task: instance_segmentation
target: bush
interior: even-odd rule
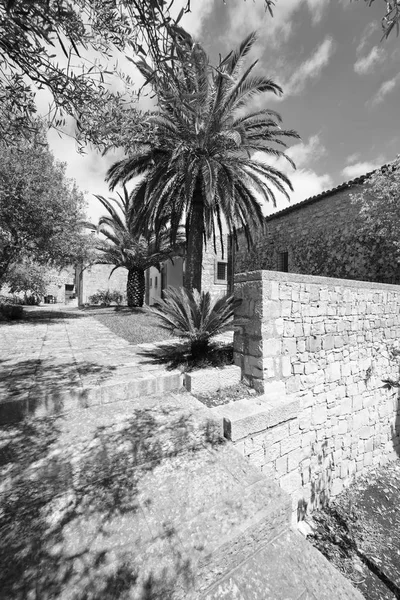
[[[27,305],[31,305],[31,306],[40,304],[40,300],[38,296],[35,294],[25,294],[24,298],[22,302],[23,304]]]
[[[165,299],[158,302],[148,310],[162,321],[160,326],[175,335],[189,340],[192,357],[196,359],[205,355],[209,348],[211,338],[231,327],[233,323],[234,310],[242,300],[236,299],[231,295],[226,295],[212,302],[209,292],[199,294],[196,289],[193,293],[181,288],[170,288],[165,291]]]
[[[23,308],[21,305],[17,305],[8,303],[6,304],[0,304],[0,315],[5,318],[10,320],[14,320],[21,319],[23,315]]]
[[[124,299],[124,295],[117,290],[98,290],[96,293],[89,297],[89,304],[99,304],[103,306],[109,307],[113,302],[119,306],[123,303]]]

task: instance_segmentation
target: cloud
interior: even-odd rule
[[[398,75],[391,79],[384,82],[380,87],[378,91],[372,98],[367,101],[366,105],[372,108],[383,102],[385,98],[396,86],[400,75]]]
[[[355,153],[354,153],[348,156],[346,160],[347,163],[352,163],[358,160],[360,157],[361,156],[359,152]]]
[[[333,185],[332,177],[328,174],[319,175],[314,171],[310,169],[300,169],[296,171],[289,177],[295,191],[289,193],[290,197],[290,203],[285,197],[277,195],[277,207],[275,208],[271,205],[267,205],[265,209],[265,214],[271,214],[275,212],[291,206],[331,188]]]
[[[249,3],[242,0],[230,0],[227,4],[229,19],[227,29],[226,41],[231,46],[236,44],[238,39],[240,39],[251,30],[259,30],[262,36],[263,46],[280,46],[287,42],[293,31],[294,19],[296,13],[303,7],[307,7],[311,17],[312,24],[316,25],[321,19],[325,10],[329,4],[329,0],[278,0],[273,10],[273,18],[265,9],[265,0],[254,0],[249,9]]]
[[[318,47],[309,58],[298,66],[291,77],[286,81],[288,82],[282,84],[285,96],[292,95],[299,95],[305,88],[311,79],[313,80],[319,77],[323,68],[327,66],[331,57],[335,50],[335,44],[331,37],[327,37]]]
[[[309,10],[312,16],[312,23],[315,24],[319,23],[328,4],[330,0],[306,0]]]
[[[78,154],[77,149],[76,142],[72,139],[65,136],[60,137],[55,130],[50,130],[47,135],[50,148],[57,159],[67,164],[66,173],[67,177],[75,180],[79,188],[82,192],[86,192],[86,197],[88,202],[87,215],[90,221],[97,221],[99,216],[105,211],[96,198],[94,198],[94,194],[102,195],[106,197],[112,196],[105,181],[106,172],[112,164],[123,157],[123,152],[120,150],[112,151],[103,156],[95,150],[87,149],[87,154],[84,155]]]
[[[376,46],[375,45],[367,56],[361,57],[355,62],[354,67],[355,72],[361,75],[368,73],[373,71],[376,66],[385,61],[387,54],[385,50]]]
[[[296,163],[297,168],[295,171],[286,160],[282,158],[276,160],[266,156],[259,152],[252,157],[256,160],[265,161],[277,168],[287,176],[291,182],[293,187],[293,192],[289,191],[290,203],[288,202],[287,198],[276,191],[277,205],[276,209],[270,204],[264,205],[264,214],[270,214],[302,201],[332,187],[333,183],[331,176],[326,173],[319,175],[309,166],[311,162],[316,161],[322,156],[326,155],[326,149],[322,144],[318,135],[315,135],[310,137],[306,143],[299,143],[292,146],[286,152]]]
[[[376,169],[382,165],[384,162],[383,160],[378,162],[360,162],[347,166],[343,169],[341,173],[346,177],[352,179],[358,177]]]
[[[300,142],[290,147],[286,153],[290,156],[298,168],[303,166],[308,163],[318,160],[327,153],[326,149],[321,142],[318,135],[314,135],[309,138],[308,143]]]
[[[191,2],[191,8],[190,12],[184,14],[179,24],[187,30],[191,35],[197,39],[200,35],[206,19],[210,14],[214,6],[214,0],[198,0]],[[180,10],[187,5],[187,0],[178,0],[172,5],[171,14],[174,18],[179,14]]]
[[[379,26],[376,22],[370,22],[365,28],[362,34],[356,50],[357,55],[360,55],[361,53],[364,49],[369,39],[373,33],[377,30]]]

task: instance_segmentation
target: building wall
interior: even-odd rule
[[[223,238],[223,248],[219,236],[216,240],[216,248],[212,242],[213,241],[209,241],[203,253],[202,289],[204,291],[209,291],[213,299],[228,293],[229,285],[228,279],[223,282],[217,280],[217,263],[220,262],[226,263],[226,272],[229,276],[228,247],[228,237],[226,234]]]
[[[288,397],[298,403],[295,413],[287,414],[283,407],[280,421],[276,419],[274,427],[260,426],[237,442],[238,449],[260,468],[275,477],[282,487],[292,495],[294,505],[299,511],[318,506],[347,486],[355,474],[364,474],[372,466],[384,463],[400,454],[400,413],[398,392],[384,388],[383,380],[397,380],[399,376],[400,304],[400,287],[396,286],[264,271],[258,271],[236,276],[235,295],[243,300],[236,313],[242,324],[241,331],[236,331],[234,342],[235,362],[242,367],[242,372],[258,389],[268,393],[279,385],[284,387],[280,400],[282,407],[287,406]]]
[[[127,270],[123,268],[118,269],[109,277],[114,265],[94,265],[77,273],[77,283],[76,287],[77,291],[78,299],[80,305],[89,303],[89,297],[94,294],[99,290],[117,290],[126,296]]]
[[[71,295],[74,296],[76,291],[75,286],[75,267],[71,267],[62,270],[57,274],[53,277],[51,283],[47,286],[46,291],[46,296],[52,295],[56,302],[61,303],[69,302]],[[73,289],[66,290],[66,285],[70,286],[68,287],[74,286]]]
[[[158,269],[154,267],[150,267],[148,271],[147,281],[148,291],[148,304],[151,305],[156,301],[161,299],[162,295],[162,277],[161,273]]]
[[[389,240],[379,239],[376,235],[367,237],[360,234],[357,225],[359,221],[359,205],[353,202],[350,196],[363,190],[363,184],[354,184],[307,203],[289,208],[267,218],[265,232],[258,235],[255,245],[249,250],[243,235],[240,236],[239,247],[235,251],[235,272],[239,273],[258,269],[279,270],[279,253],[288,252],[288,272],[359,280],[392,283],[400,283],[400,272],[397,247]]]

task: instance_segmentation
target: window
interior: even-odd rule
[[[65,291],[67,291],[72,292],[74,289],[74,284],[65,284]]]
[[[287,251],[285,252],[279,252],[278,255],[278,261],[277,270],[283,272],[288,272],[288,253]]]
[[[220,261],[216,261],[215,266],[215,283],[225,283],[227,282],[227,278],[228,266],[227,262]]]
[[[152,278],[150,278],[150,288],[152,288]]]
[[[155,280],[155,288],[159,287],[158,286],[158,278],[156,275]]]

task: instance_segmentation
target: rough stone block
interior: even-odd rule
[[[300,434],[295,434],[287,437],[281,441],[281,454],[282,456],[292,451],[300,448]]]
[[[326,370],[326,381],[328,382],[332,382],[339,381],[341,377],[340,363],[332,363],[330,364],[329,364]]]
[[[275,468],[278,475],[280,477],[287,474],[288,470],[288,461],[287,456],[285,456],[278,458],[275,462]]]
[[[224,435],[230,440],[235,441],[272,428],[279,424],[297,417],[300,402],[296,399],[277,396],[274,398],[266,396],[257,398],[243,399],[231,404],[218,407],[218,411],[224,420]],[[288,431],[286,427],[286,436]]]
[[[202,369],[185,374],[185,386],[188,391],[194,393],[204,393],[216,391],[222,388],[237,384],[241,378],[241,370],[239,366],[235,365],[231,365],[221,368]]]
[[[301,487],[301,478],[300,474],[298,470],[295,470],[283,476],[279,479],[279,483],[280,487],[288,493],[291,494]]]
[[[230,365],[219,369],[219,389],[223,389],[223,388],[238,384],[241,379],[241,369],[235,365]]]
[[[327,408],[326,404],[319,404],[312,409],[312,421],[313,425],[320,425],[326,423],[327,419]]]

